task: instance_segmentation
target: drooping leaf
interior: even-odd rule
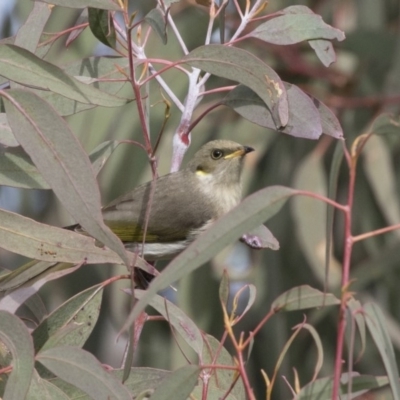
[[[188,345],[199,355],[201,355],[203,347],[203,340],[201,332],[190,318],[181,310],[175,305],[163,297],[156,295],[149,303],[149,305],[159,312],[183,338]],[[136,298],[141,299],[145,292],[141,290],[136,289],[134,293]]]
[[[114,24],[109,11],[95,8],[88,7],[88,16],[89,26],[94,36],[101,42],[107,46],[115,50],[116,44],[116,34]]]
[[[277,311],[287,311],[300,310],[340,304],[340,300],[330,293],[324,293],[307,285],[300,285],[302,286],[295,287],[283,293],[272,303],[271,308]]]
[[[400,391],[399,374],[392,342],[388,332],[385,320],[382,312],[376,304],[372,303],[367,303],[364,307],[365,319],[368,329],[373,339],[381,357],[386,370],[393,396],[395,399],[400,398]]]
[[[20,28],[15,36],[14,45],[22,47],[32,52],[36,50],[44,28],[51,14],[52,8],[45,4],[40,2],[34,2],[32,10],[24,24]]]
[[[88,352],[76,347],[65,346],[52,348],[38,354],[36,360],[38,361],[58,377],[75,386],[82,390],[96,400],[108,400],[112,398],[120,400],[132,400],[129,392],[117,379],[107,372],[96,358]]]
[[[168,400],[173,398],[175,400],[185,400],[187,399],[197,383],[201,368],[196,365],[186,365],[173,372],[165,378],[155,390],[151,396],[152,400]]]
[[[5,113],[0,113],[0,145],[2,145],[8,147],[15,147],[19,146],[19,144],[12,133],[11,129],[8,123],[7,117]],[[0,149],[1,151],[1,146]],[[1,159],[0,162],[2,161]]]
[[[31,189],[51,189],[50,185],[46,182],[33,163],[31,159],[25,151],[20,147],[13,149],[0,149],[0,185]],[[96,176],[98,174],[111,154],[118,146],[121,143],[117,141],[107,141],[98,145],[89,155],[93,170]]]
[[[80,9],[81,8],[91,7],[96,8],[107,10],[116,11],[122,11],[117,1],[113,0],[39,0],[46,3],[62,6],[65,7],[76,8]]]
[[[316,277],[323,283],[327,282],[326,275],[326,225],[327,207],[332,207],[324,202],[308,196],[299,196],[292,202],[292,208],[296,226],[296,234],[303,252]],[[323,162],[319,153],[313,152],[304,159],[297,167],[294,178],[294,186],[298,189],[306,190],[310,192],[325,196],[327,192],[327,185]],[[329,283],[330,287],[335,287],[340,283],[341,275],[341,266],[338,260],[330,253]]]
[[[35,370],[32,378],[30,387],[25,400],[39,400],[37,399],[46,400],[72,400],[65,393],[56,386],[51,383],[47,380],[40,377],[39,373]]]
[[[34,353],[33,344],[28,330],[22,321],[17,317],[5,311],[0,311],[0,339],[6,346],[12,355],[12,370],[8,377],[5,391],[2,398],[5,400],[17,400],[24,399],[28,391],[34,368]]]
[[[66,327],[73,324],[77,325],[78,329],[73,331],[71,335],[63,335],[62,341],[58,340],[58,345],[70,345],[82,347],[92,331],[97,321],[99,314],[103,291],[102,285],[96,285],[81,292],[71,298],[56,309],[39,324],[32,333],[32,337],[34,342],[35,350],[38,351],[45,348],[50,348],[45,344],[55,335],[61,330]]]
[[[105,262],[116,263],[120,262],[120,258],[112,251],[108,249],[96,246],[94,238],[82,235],[73,231],[55,227],[40,223],[16,213],[9,212],[0,209],[0,247],[12,252],[23,255],[30,258],[50,262],[67,262],[75,264],[82,263],[100,263]]]
[[[212,336],[207,334],[205,336],[205,340],[202,359],[204,364],[226,365],[232,367],[236,366],[235,361],[227,350],[217,339]],[[210,371],[211,375],[210,383],[217,388],[227,391],[236,379],[236,370],[219,368]],[[231,392],[237,399],[242,399],[246,398],[243,382],[239,379],[236,383]]]
[[[102,221],[100,194],[88,157],[64,120],[41,98],[26,90],[15,89],[7,92],[9,97],[5,101],[8,120],[15,136],[28,154],[61,202],[74,218],[88,233],[113,250],[128,264],[128,260],[123,244]]]
[[[277,131],[288,134],[292,136],[310,139],[318,139],[323,132],[319,113],[309,96],[307,95],[296,86],[283,82],[287,92],[289,108],[289,119],[287,125]],[[232,108],[239,114],[250,121],[259,125],[272,129],[276,129],[270,110],[265,106],[265,102],[251,89],[243,85],[239,85],[228,94],[223,101],[224,104]]]
[[[302,10],[307,9],[307,12],[298,12],[301,10],[298,6],[295,13],[295,9],[291,7],[289,12],[284,13],[266,21],[258,26],[248,34],[248,36],[257,38],[267,42],[279,45],[288,45],[298,43],[302,41],[317,39],[336,40],[341,41],[345,39],[345,35],[341,30],[334,28],[323,21],[321,16],[313,13],[307,7],[303,7]]]
[[[125,104],[129,101],[99,90],[92,86],[83,83],[65,73],[62,69],[37,57],[36,55],[20,47],[13,45],[0,45],[0,74],[10,80],[23,85],[53,92],[73,100],[86,104],[100,105],[106,107],[117,107]]]
[[[197,48],[184,57],[181,61],[212,74],[238,82],[252,89],[264,102],[268,107],[271,112],[273,121],[276,128],[286,127],[289,117],[288,102],[285,88],[281,80],[274,70],[258,58],[246,51],[238,48],[221,45],[205,45]]]
[[[0,310],[5,310],[14,314],[23,303],[33,295],[37,293],[42,286],[51,280],[58,279],[73,272],[81,266],[79,265],[75,266],[67,263],[56,263],[55,265],[51,265],[40,275],[34,277],[29,282],[7,294],[0,299]]]
[[[330,376],[325,378],[318,379],[303,387],[300,392],[295,398],[295,400],[312,400],[316,399],[321,400],[330,400],[332,395],[333,380]],[[365,391],[382,387],[388,385],[388,377],[381,376],[383,377],[366,375],[361,375],[352,377],[352,384],[353,392]],[[345,395],[347,392],[347,384],[341,384],[340,390],[340,394]]]
[[[282,206],[289,197],[298,193],[290,188],[279,186],[271,186],[253,194],[245,199],[241,204],[226,214],[213,224],[207,231],[202,234],[167,266],[162,273],[153,280],[143,297],[137,302],[124,325],[123,330],[127,329],[148,303],[153,296],[160,290],[167,287],[178,279],[194,270],[209,260],[223,248],[230,243],[236,240],[242,235],[274,215]]]
[[[160,38],[161,39],[163,44],[167,44],[167,33],[166,29],[167,27],[165,14],[158,8],[153,8],[144,18],[146,22],[150,25]]]

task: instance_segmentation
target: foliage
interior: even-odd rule
[[[395,165],[389,161],[398,148],[399,118],[384,112],[374,119],[368,110],[357,110],[358,105],[381,108],[383,102],[397,104],[397,85],[386,86],[396,94],[386,98],[348,97],[351,71],[343,70],[347,53],[361,54],[357,30],[346,40],[343,31],[327,23],[336,12],[320,6],[318,13],[303,5],[288,5],[279,10],[263,1],[197,1],[196,5],[164,0],[140,6],[126,0],[33,1],[31,11],[16,35],[0,41],[0,185],[22,189],[36,189],[48,194],[39,201],[50,202],[50,190],[70,216],[90,234],[91,238],[5,209],[0,209],[0,245],[2,249],[37,260],[14,269],[8,266],[0,278],[0,392],[3,399],[44,398],[60,399],[91,398],[214,399],[274,398],[323,399],[352,398],[382,387],[388,387],[394,398],[400,398],[395,348],[400,327],[385,314],[397,315],[399,307],[365,301],[366,287],[397,301],[399,296],[382,287],[386,280],[383,267],[394,269],[399,255],[397,237],[379,236],[400,228]],[[229,137],[241,142],[257,141],[259,156],[251,172],[255,192],[206,231],[159,273],[146,291],[125,288],[122,300],[111,302],[107,295],[122,281],[131,284],[131,265],[150,271],[151,265],[128,251],[102,220],[99,178],[113,195],[141,179],[141,169],[148,164],[154,178],[172,150],[171,172],[178,170],[188,148],[213,137]],[[100,363],[101,355],[86,344],[96,335],[103,348],[106,329],[91,335],[99,318],[109,308],[113,309],[115,329],[112,339],[127,335],[127,347],[119,368],[105,367]],[[183,360],[155,368],[145,339],[157,330],[148,327],[161,320],[167,323]],[[240,238],[251,247],[248,237],[259,236],[263,247],[278,250],[275,238],[261,223],[271,219],[269,225],[280,243],[280,251],[265,250],[252,256],[258,263],[254,284],[242,284],[235,294],[235,268],[224,269],[226,264],[249,263],[249,248],[231,245]],[[47,315],[38,296],[47,288],[55,292],[91,266],[101,264],[64,302]],[[366,82],[355,94],[365,96],[383,85],[366,67],[364,73]],[[209,267],[198,268],[216,257],[212,263],[220,268],[219,300],[213,301],[219,289],[209,283]],[[181,278],[181,283],[174,303],[157,294]],[[293,221],[282,209],[291,198]],[[340,115],[347,136],[344,143],[341,125],[332,109]],[[333,44],[339,48],[337,68],[325,69],[337,60]],[[212,318],[208,327],[196,306]],[[107,351],[115,353],[115,340],[108,340]],[[167,345],[156,345],[172,360]],[[329,107],[313,95],[317,92],[327,100]],[[157,316],[148,314],[147,305],[157,311]],[[123,313],[128,299],[130,304],[128,314]],[[116,273],[111,264],[123,265]],[[363,168],[356,169],[363,154]],[[120,178],[106,178],[117,171]],[[393,61],[392,75],[399,68]],[[331,96],[325,95],[333,88],[337,91]],[[329,164],[329,180],[324,171]],[[380,354],[382,366],[375,359]]]

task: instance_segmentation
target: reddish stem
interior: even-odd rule
[[[346,323],[345,316],[346,308],[348,297],[347,292],[347,288],[349,284],[350,272],[350,265],[353,243],[353,239],[351,231],[352,208],[353,204],[356,169],[356,159],[353,159],[350,166],[347,208],[345,211],[345,225],[344,229],[345,237],[341,289],[342,291],[338,327],[336,350],[334,370],[334,376],[332,396],[332,400],[338,399],[339,395],[340,380],[342,371],[344,339]]]

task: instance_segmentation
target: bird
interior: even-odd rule
[[[117,198],[101,210],[105,224],[117,235],[127,249],[135,252],[149,262],[153,262],[164,259],[171,259],[182,251],[219,218],[240,203],[242,195],[241,178],[244,157],[255,149],[229,140],[213,140],[203,145],[186,165],[178,171],[158,177],[154,182],[150,181]],[[135,275],[140,286],[146,287],[153,276],[142,270],[136,269]],[[67,228],[86,234],[79,225],[74,225]],[[147,226],[145,231],[146,215],[148,209]],[[154,184],[154,191],[152,196],[152,184]]]

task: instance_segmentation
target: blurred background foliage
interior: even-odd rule
[[[238,46],[250,50],[274,68],[282,79],[299,86],[327,104],[341,120],[347,147],[362,133],[377,113],[384,111],[399,113],[400,96],[400,0],[283,0],[269,2],[267,11],[271,12],[292,5],[305,4],[324,17],[324,21],[346,32],[346,41],[334,43],[338,62],[326,69],[307,45],[276,46],[252,39],[240,42]],[[312,199],[293,199],[267,224],[280,242],[281,250],[256,252],[241,244],[233,244],[208,265],[204,266],[177,284],[178,291],[168,293],[201,329],[220,338],[223,324],[218,297],[218,287],[223,269],[228,268],[233,292],[249,281],[257,287],[257,300],[251,311],[237,327],[237,331],[251,331],[267,312],[273,299],[289,288],[305,283],[322,290],[324,284],[325,218],[326,207]],[[291,137],[251,124],[227,108],[221,107],[204,117],[192,133],[192,142],[187,157],[207,141],[218,138],[232,139],[257,149],[248,158],[244,175],[244,190],[246,195],[269,185],[285,185],[320,192],[325,192],[335,140],[324,135],[317,142]],[[368,144],[358,168],[352,233],[357,234],[399,222],[400,156],[400,135],[389,135]],[[400,350],[400,292],[400,252],[398,231],[363,241],[355,246],[352,261],[353,288],[360,300],[374,299],[386,311],[393,343],[398,355]],[[90,110],[66,118],[87,151],[91,151],[97,144],[109,139],[131,139],[141,141],[142,135],[135,104],[131,103],[119,109]],[[291,328],[303,320],[303,312],[279,313],[266,325],[256,339],[248,365],[250,375],[258,399],[266,392],[260,369],[271,375],[278,356],[291,333]],[[105,295],[100,319],[86,347],[104,363],[119,367],[125,343],[122,339],[115,343],[115,337],[126,317],[129,305],[120,285],[114,284]],[[114,153],[99,176],[103,204],[152,177],[145,152],[131,145],[122,144]],[[58,226],[73,223],[49,191],[26,191],[3,187],[0,191],[0,206]],[[165,322],[146,323],[135,362],[140,365],[172,369],[182,364],[183,358]],[[88,266],[45,287],[40,294],[48,310],[52,310],[66,298],[118,272],[109,266]],[[186,0],[174,5],[173,12],[178,27],[190,50],[203,44],[208,20],[207,8]],[[293,368],[297,369],[302,386],[311,379],[317,356],[310,335],[301,332],[287,356],[279,373],[293,382]],[[80,37],[66,49],[64,37],[52,47],[46,58],[61,66],[86,56],[110,54],[111,50],[99,44],[87,28]],[[307,319],[315,326],[323,341],[325,360],[321,376],[332,375],[337,321],[337,307],[307,312]],[[33,3],[22,0],[1,0],[0,33],[2,38],[14,35],[29,13]],[[169,172],[172,148],[172,137],[181,117],[178,110],[174,106],[158,151],[158,171],[162,174]],[[330,290],[338,295],[343,242],[343,221],[336,214],[330,282]],[[151,101],[151,129],[154,141],[163,122],[165,109],[159,87],[153,81],[150,85]],[[182,56],[173,35],[165,47],[155,35],[147,46],[147,56],[172,60]],[[384,371],[378,354],[370,340],[366,352],[356,368],[360,373],[382,375]],[[79,15],[77,11],[55,8],[46,29],[49,33],[71,27]],[[164,77],[182,101],[188,83],[182,73],[170,71]],[[338,199],[344,202],[347,193],[348,171],[344,162],[340,172]],[[24,259],[1,251],[1,266],[19,266]],[[149,0],[132,1],[132,10],[143,16],[154,4]],[[274,391],[275,400],[291,397],[286,385],[280,378]],[[228,6],[227,28],[239,24],[234,8]],[[206,98],[195,114],[200,115],[212,99]],[[208,89],[214,84],[211,78]]]

